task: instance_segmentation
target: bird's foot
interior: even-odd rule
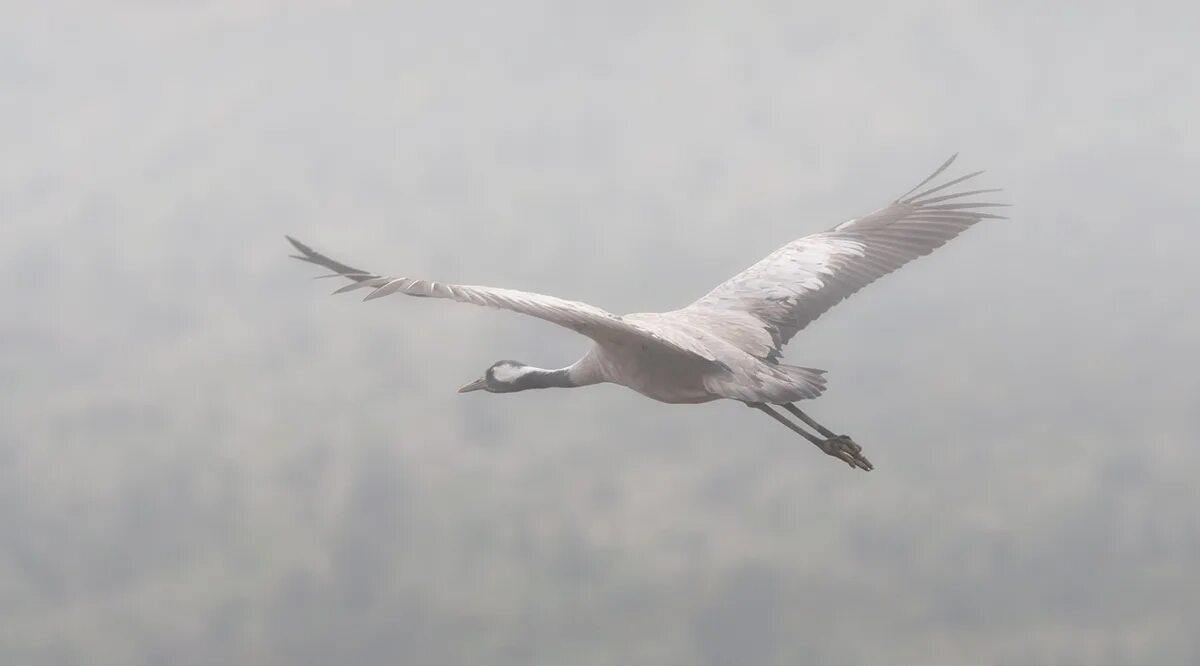
[[[853,441],[848,435],[838,435],[825,440],[818,446],[827,454],[843,461],[853,468],[859,468],[869,472],[874,467],[862,454],[862,447]]]

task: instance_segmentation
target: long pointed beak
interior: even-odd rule
[[[486,378],[480,378],[458,389],[458,393],[465,393],[480,390],[486,387]]]

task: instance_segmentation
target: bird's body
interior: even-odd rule
[[[640,313],[623,316],[657,337],[685,346],[707,350],[713,360],[690,354],[666,353],[658,346],[648,342],[617,337],[597,339],[588,353],[570,368],[572,377],[583,383],[605,382],[619,384],[658,401],[677,404],[701,403],[723,398],[779,403],[814,397],[819,388],[807,383],[794,381],[788,377],[784,366],[757,358],[742,348],[736,326],[722,327],[717,324],[737,317],[684,309],[665,313]],[[753,337],[753,330],[744,330],[745,337]]]
[[[706,375],[712,371],[711,364],[677,355],[663,355],[640,345],[621,342],[596,342],[580,360],[570,366],[568,370],[575,384],[613,383],[627,387],[645,396],[661,402],[677,404],[701,403],[716,399],[704,386]]]
[[[940,174],[954,161],[953,157],[928,178],[887,207],[785,245],[684,308],[668,312],[616,315],[590,305],[530,292],[374,275],[335,261],[288,237],[300,253],[297,258],[334,270],[333,276],[351,279],[339,292],[371,287],[367,300],[399,292],[415,296],[445,298],[520,312],[570,328],[594,340],[591,349],[572,366],[550,371],[506,360],[493,365],[482,378],[459,390],[504,393],[536,388],[571,387],[607,382],[622,385],[665,403],[701,403],[719,399],[735,399],[762,410],[853,467],[872,468],[849,437],[834,435],[791,404],[796,401],[818,397],[825,388],[824,371],[780,363],[783,347],[799,331],[837,303],[869,283],[940,246],[983,218],[1000,218],[977,210],[1001,204],[966,201],[962,198],[997,190],[976,190],[937,194],[982,172],[973,173],[909,196]],[[769,407],[780,405],[826,438],[816,438]]]

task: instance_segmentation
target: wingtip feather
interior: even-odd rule
[[[957,158],[959,153],[955,152],[931,174],[915,186],[897,198],[897,202],[903,200],[913,192],[919,189],[934,179],[946,170]]]
[[[285,238],[292,246],[303,254],[307,255],[312,253],[312,249],[292,236],[285,234]]]

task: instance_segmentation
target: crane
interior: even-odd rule
[[[1008,205],[977,199],[998,189],[966,189],[954,187],[983,173],[978,171],[930,187],[956,160],[955,154],[924,180],[884,208],[790,242],[683,308],[667,312],[617,315],[589,304],[532,292],[376,274],[335,261],[290,236],[286,238],[299,253],[291,256],[333,271],[328,276],[350,280],[334,294],[369,288],[365,301],[395,294],[440,298],[517,312],[569,328],[591,339],[593,345],[577,362],[563,368],[546,369],[511,360],[500,360],[458,392],[512,393],[531,389],[580,387],[605,382],[619,384],[663,403],[702,403],[720,399],[737,400],[766,414],[854,469],[873,470],[859,444],[826,428],[793,403],[818,397],[826,389],[825,371],[781,362],[783,348],[796,334],[832,307],[868,284],[939,247],[982,219],[1005,219],[982,210]],[[776,406],[791,414],[799,423],[789,420]]]

